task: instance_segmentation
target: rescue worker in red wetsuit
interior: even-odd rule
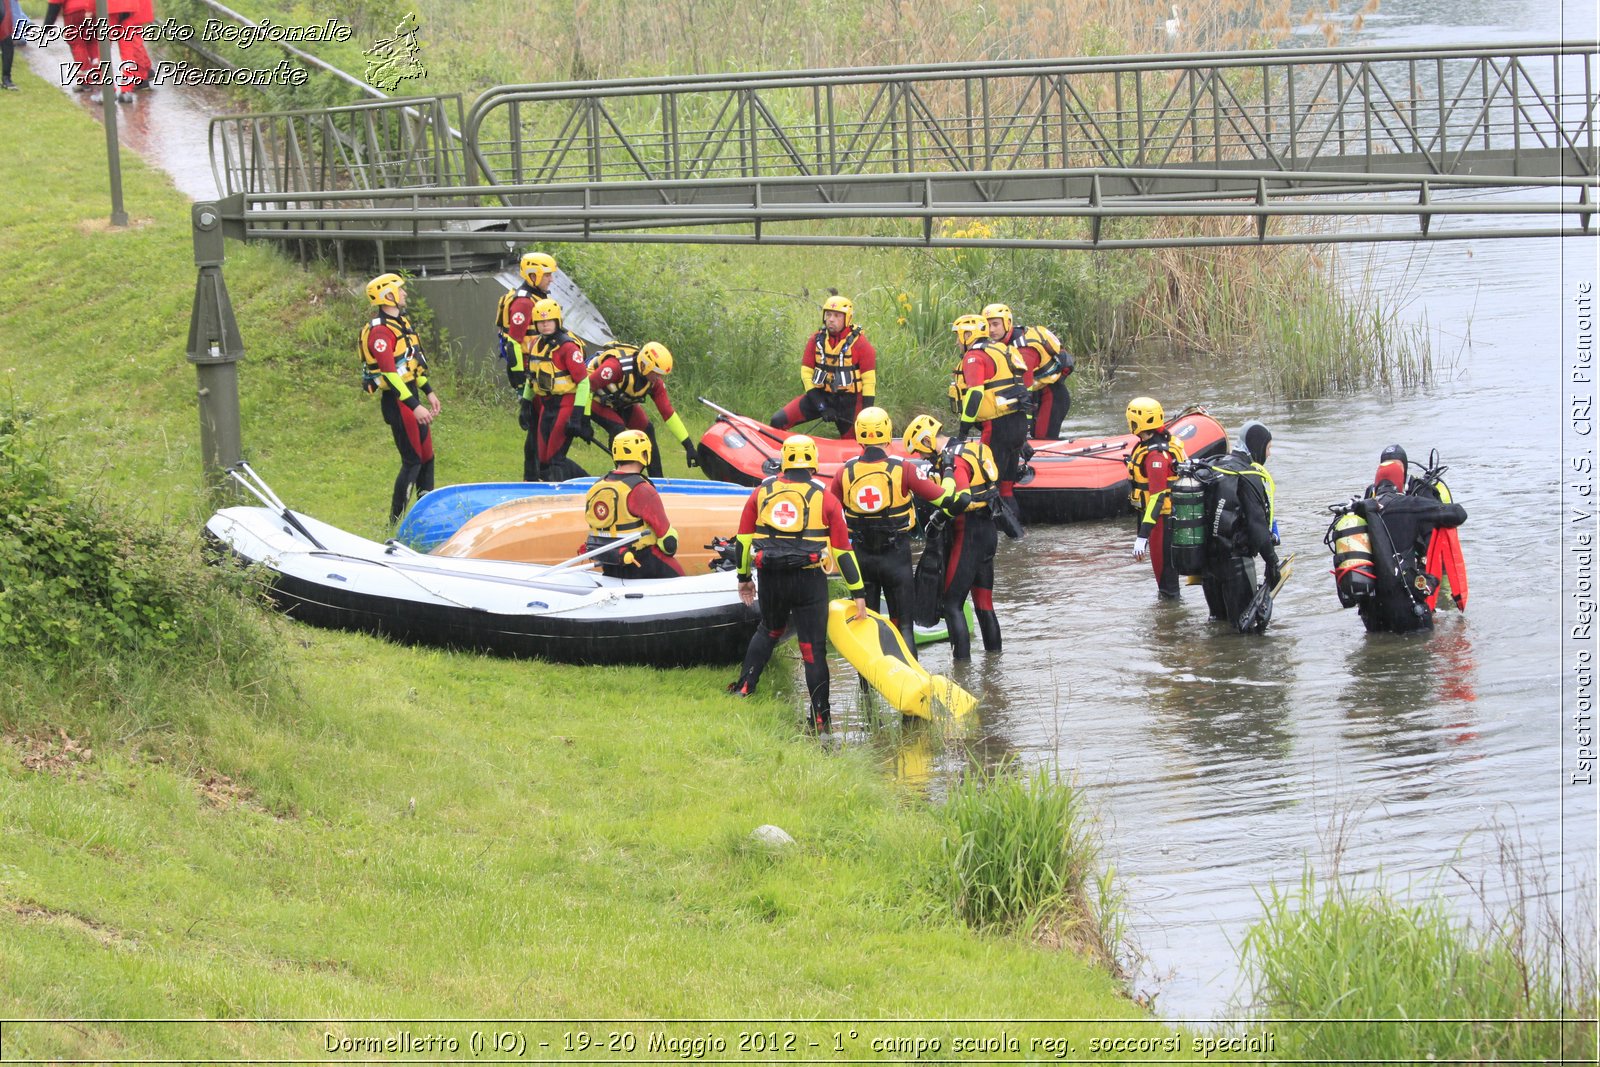
[[[651,441],[642,431],[629,429],[617,433],[610,444],[615,468],[588,488],[585,501],[586,517],[590,532],[583,551],[595,549],[637,532],[639,539],[597,557],[603,574],[611,577],[648,579],[680,577],[686,572],[675,558],[679,537],[669,522],[659,492],[643,472],[651,458]]]
[[[791,401],[769,420],[773,428],[784,429],[822,418],[834,422],[841,438],[847,438],[860,411],[874,405],[876,352],[861,329],[853,321],[853,301],[835,294],[822,303],[823,328],[811,337],[803,354],[800,375],[804,392]]]
[[[1132,487],[1129,501],[1140,519],[1132,553],[1136,560],[1150,559],[1161,598],[1179,598],[1179,579],[1164,521],[1171,509],[1167,488],[1175,465],[1187,460],[1181,442],[1171,437],[1166,428],[1163,408],[1158,401],[1148,397],[1137,397],[1129,402],[1125,412],[1130,431],[1139,437],[1127,460]]]
[[[588,380],[578,388],[576,403],[586,417],[599,424],[614,440],[617,433],[625,429],[640,430],[649,437],[652,447],[649,472],[652,477],[662,477],[662,467],[653,427],[643,405],[650,400],[684,451],[686,463],[691,467],[699,466],[697,451],[681,418],[675,411],[667,393],[665,379],[673,370],[673,355],[664,344],[652,341],[640,346],[612,343],[588,363]]]
[[[865,446],[862,455],[843,463],[830,485],[828,492],[842,503],[851,541],[864,582],[864,602],[875,611],[880,607],[880,591],[887,602],[887,613],[903,636],[908,650],[915,654],[913,622],[914,578],[909,537],[915,522],[913,496],[939,506],[950,494],[901,458],[888,456],[884,447],[894,440],[892,421],[886,410],[874,406],[864,409],[854,423],[854,440]]]
[[[80,93],[102,83],[101,71],[97,68],[101,57],[100,42],[98,38],[91,40],[85,26],[86,21],[95,15],[94,0],[54,0],[47,5],[43,26],[48,29],[59,16],[62,21],[70,52],[78,73],[71,88]]]
[[[929,415],[919,415],[908,425],[903,442],[909,453],[931,460],[945,496],[940,506],[953,518],[939,604],[948,628],[953,660],[970,660],[970,636],[964,613],[965,601],[970,594],[985,651],[998,652],[1002,649],[1001,632],[993,604],[994,559],[997,548],[995,509],[998,505],[998,468],[989,445],[972,438],[941,451],[936,440],[943,426]]]
[[[569,423],[573,421],[577,390],[588,378],[581,345],[562,327],[562,309],[554,299],[544,298],[534,303],[532,313],[536,332],[526,337],[526,374],[520,418],[527,435],[524,452],[524,481],[559,480],[584,476],[584,470],[566,456],[571,443]]]
[[[133,91],[150,89],[153,70],[140,27],[154,23],[153,0],[107,0],[108,19],[115,33],[119,62],[117,68],[118,77],[119,101],[125,102],[130,99]]]
[[[1061,423],[1070,410],[1071,397],[1065,380],[1074,370],[1075,361],[1072,355],[1063,351],[1061,341],[1054,332],[1043,326],[1022,327],[1014,324],[1012,310],[1005,304],[996,303],[986,306],[981,313],[987,324],[989,340],[1010,345],[1021,357],[1025,384],[1033,395],[1034,407],[1027,437],[1051,440],[1059,438]]]
[[[1023,532],[1013,489],[1020,472],[1021,452],[1027,441],[1028,421],[1023,405],[1029,395],[1021,358],[1009,344],[989,340],[987,323],[981,316],[969,315],[959,317],[952,326],[961,350],[961,361],[955,369],[949,392],[953,409],[959,416],[958,442],[980,436],[991,452],[998,471],[1000,503],[990,511],[998,528],[1012,539],[1019,539]]]
[[[390,428],[402,464],[393,486],[389,522],[399,521],[413,488],[419,498],[434,488],[434,453],[430,425],[441,409],[441,400],[427,380],[427,363],[418,335],[405,313],[406,295],[404,280],[397,274],[387,273],[370,280],[365,291],[376,313],[360,333],[359,349],[363,364],[363,386],[367,393],[378,393],[383,417]]]
[[[557,268],[556,260],[546,253],[528,252],[521,257],[519,268],[522,280],[518,287],[503,294],[497,308],[497,331],[499,342],[499,356],[506,365],[507,377],[512,389],[521,390],[525,384],[527,335],[533,327],[533,309],[536,302],[549,296],[549,286]]]
[[[1375,565],[1376,593],[1359,604],[1358,610],[1367,631],[1404,633],[1432,628],[1434,611],[1429,601],[1439,588],[1438,575],[1428,573],[1420,547],[1427,545],[1435,529],[1458,527],[1466,521],[1467,513],[1461,505],[1444,501],[1426,492],[1409,491],[1403,450],[1391,445],[1384,454],[1391,457],[1391,448],[1400,454],[1380,461],[1370,495],[1351,502],[1349,509],[1367,521]]]
[[[809,724],[821,731],[831,723],[829,677],[826,659],[826,633],[828,617],[828,579],[822,568],[825,555],[831,551],[846,585],[855,598],[857,619],[866,617],[862,576],[852,548],[841,503],[814,478],[818,461],[815,441],[804,435],[790,435],[781,446],[781,472],[765,480],[753,492],[744,509],[737,537],[742,547],[738,576],[740,597],[747,606],[759,603],[761,621],[749,644],[741,673],[727,691],[742,696],[751,694],[787,626],[794,624],[809,697]],[[759,590],[752,575],[759,570]]]

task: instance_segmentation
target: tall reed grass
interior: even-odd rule
[[[1550,898],[1526,891],[1480,899],[1488,919],[1479,927],[1456,918],[1439,885],[1418,902],[1403,901],[1381,886],[1362,888],[1340,879],[1324,888],[1308,865],[1297,888],[1271,887],[1262,897],[1264,917],[1247,932],[1239,951],[1254,984],[1255,1012],[1277,1019],[1278,1053],[1288,1060],[1319,1062],[1524,1061],[1594,1063],[1596,993],[1591,912],[1588,937],[1574,936],[1560,916],[1540,915]],[[1518,881],[1516,856],[1501,855],[1501,868]]]
[[[1009,764],[991,772],[969,775],[953,788],[943,809],[950,830],[943,844],[948,896],[957,914],[977,928],[1016,930],[1039,939],[1072,946],[1116,969],[1124,931],[1121,899],[1112,869],[1099,870],[1100,846],[1084,790],[1043,769],[1026,776]]]

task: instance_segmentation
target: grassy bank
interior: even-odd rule
[[[1113,1020],[1033,1028],[1084,1046],[1096,1034],[1168,1036],[1122,996],[1110,975],[1072,953],[970,929],[942,889],[944,821],[897,791],[864,748],[825,749],[801,734],[786,692],[737,702],[719,693],[726,672],[567,668],[410,648],[255,616],[254,630],[188,635],[180,650],[109,639],[37,662],[8,655],[0,682],[0,834],[0,1014],[9,1017],[476,1017],[1068,1018]],[[0,305],[0,373],[8,411],[31,413],[30,439],[68,497],[84,497],[190,548],[169,566],[174,581],[197,566],[192,538],[209,506],[199,478],[192,371],[183,358],[193,274],[186,202],[160,177],[129,157],[123,170],[133,227],[107,230],[99,129],[74,103],[19,72],[30,98],[30,137],[0,162],[0,182],[29,190],[29,208],[1,221],[11,299]],[[297,269],[266,249],[229,246],[227,279],[249,351],[240,377],[248,455],[289,502],[344,526],[378,533],[395,460],[384,426],[356,388],[351,339],[364,311],[345,282]],[[6,1054],[46,1058],[320,1056],[322,1035],[313,1026],[7,1025]],[[506,477],[520,463],[520,437],[497,401],[476,402],[445,373],[439,437],[443,481]],[[798,843],[775,853],[751,845],[749,831],[771,821]],[[981,1024],[937,1024],[940,1036],[994,1030]]]

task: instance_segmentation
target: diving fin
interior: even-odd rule
[[[1295,554],[1292,553],[1280,563],[1278,583],[1269,589],[1264,578],[1260,584],[1255,595],[1238,620],[1237,629],[1240,634],[1256,633],[1264,634],[1271,619],[1274,599],[1292,573]]]
[[[1441,580],[1439,586],[1430,595],[1427,602],[1430,610],[1436,607],[1438,591],[1447,581],[1454,604],[1460,610],[1465,610],[1468,593],[1468,579],[1460,545],[1458,531],[1454,528],[1438,528],[1431,535],[1425,561],[1425,571]]]

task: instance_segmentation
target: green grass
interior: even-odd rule
[[[1287,890],[1274,886],[1262,898],[1264,917],[1248,931],[1241,950],[1255,984],[1256,1011],[1287,1021],[1276,1026],[1280,1055],[1289,1060],[1366,1062],[1490,1061],[1594,1062],[1595,1032],[1592,975],[1578,979],[1587,985],[1561,989],[1559,963],[1531,955],[1517,916],[1507,926],[1503,904],[1495,927],[1482,935],[1459,922],[1441,896],[1430,896],[1417,903],[1403,902],[1382,889],[1362,891],[1344,884],[1321,890],[1308,867],[1299,887]]]
[[[1070,1018],[1117,1020],[1033,1028],[1085,1044],[1091,1033],[1168,1033],[1123,996],[1111,974],[1076,955],[970,929],[938,891],[942,821],[885,778],[868,746],[828,749],[803,736],[780,670],[760,697],[738,702],[720,693],[728,671],[572,668],[405,647],[261,615],[172,649],[111,643],[45,662],[7,660],[0,689],[0,1017],[647,1016]],[[200,477],[193,370],[182,358],[194,278],[186,201],[134,158],[123,169],[132,228],[108,231],[99,127],[75,105],[21,71],[31,134],[0,162],[0,181],[28,190],[29,208],[0,221],[10,296],[0,307],[0,387],[8,409],[38,414],[30,433],[66,495],[85,498],[181,547],[172,569],[199,568],[193,543],[211,502]],[[295,267],[268,249],[228,246],[227,279],[248,351],[239,373],[247,455],[293,506],[365,534],[380,532],[395,461],[386,428],[357,388],[353,339],[364,313],[350,283]],[[6,1025],[8,1056],[50,1058],[318,1056],[316,1026]],[[522,444],[507,404],[441,370],[440,477],[444,481],[514,477]],[[799,844],[779,854],[752,847],[748,833],[766,821],[781,824]]]

